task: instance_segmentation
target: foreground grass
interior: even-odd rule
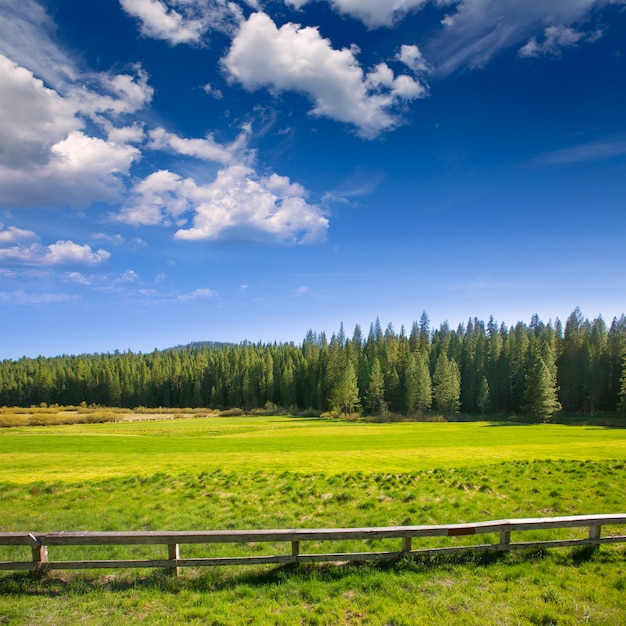
[[[565,426],[494,426],[482,424],[341,424],[282,418],[219,419],[21,429],[0,432],[0,459],[4,479],[0,486],[0,530],[103,530],[326,527],[449,523],[505,518],[626,512],[625,431]],[[0,624],[306,624],[626,624],[626,550],[621,544],[590,552],[563,549],[486,558],[471,556],[437,560],[407,559],[391,565],[341,565],[184,570],[180,580],[172,579],[160,570],[54,572],[40,581],[22,573],[0,573]],[[288,552],[289,545],[191,546],[182,548],[182,557]],[[90,548],[89,558],[163,555],[160,547]],[[80,558],[85,549],[50,548],[51,559]],[[0,558],[24,558],[23,548],[0,548]],[[366,542],[366,549],[398,549],[396,543]],[[437,539],[414,540],[414,548],[443,544]],[[329,548],[309,542],[302,549],[313,552]],[[344,544],[336,549],[357,549],[364,544]],[[466,545],[472,538],[449,539]],[[532,541],[532,532],[518,538]]]
[[[188,624],[238,625],[243,624],[356,624],[404,626],[454,624],[489,625],[522,624],[561,625],[600,624],[618,626],[626,623],[623,595],[626,588],[626,571],[623,554],[604,549],[593,555],[563,552],[550,555],[514,555],[498,560],[463,560],[435,563],[407,560],[390,568],[376,565],[307,567],[230,572],[213,571],[190,578],[173,580],[160,573],[129,576],[90,578],[84,575],[59,577],[37,582],[23,576],[13,576],[1,582],[0,614],[5,623],[20,624]]]

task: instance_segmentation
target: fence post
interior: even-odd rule
[[[29,532],[29,537],[32,542],[31,546],[32,554],[32,560],[34,564],[33,574],[38,577],[43,575],[44,571],[44,564],[48,562],[48,553],[47,546],[41,543],[41,542],[36,536]]]
[[[172,544],[168,544],[168,560],[178,561],[180,557],[180,549],[179,544],[176,543]],[[172,576],[177,577],[179,574],[179,566],[175,565],[168,568],[169,571]]]
[[[511,530],[504,530],[500,532],[500,542],[498,546],[498,551],[510,551],[511,534]]]
[[[406,536],[402,538],[402,552],[406,554],[410,552],[412,548],[412,537],[408,536]]]
[[[292,552],[293,562],[298,562],[298,556],[300,552],[300,542],[298,541],[293,541],[291,542]]]
[[[592,545],[597,549],[599,545],[599,540],[601,535],[601,531],[602,525],[591,525],[589,528],[589,539]]]

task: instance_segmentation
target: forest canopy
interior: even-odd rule
[[[301,344],[244,342],[238,345],[203,342],[147,354],[131,352],[31,358],[0,361],[0,405],[25,407],[42,404],[77,405],[82,403],[116,407],[194,407],[255,409],[274,404],[292,411],[394,413],[413,415],[435,410],[444,414],[465,413],[524,414],[546,422],[558,411],[593,413],[626,409],[626,317],[614,318],[609,327],[600,316],[590,322],[577,308],[564,322],[544,323],[535,314],[528,325],[520,322],[509,328],[491,318],[486,324],[474,317],[452,330],[446,321],[434,330],[425,311],[407,332],[403,325],[398,333],[390,323],[383,331],[379,319],[372,323],[366,336],[358,324],[349,338],[342,327],[330,336],[310,330]]]

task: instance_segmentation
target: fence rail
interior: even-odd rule
[[[626,525],[626,514],[611,514],[487,521],[461,524],[329,529],[221,530],[191,531],[87,532],[0,532],[0,546],[26,546],[31,548],[30,559],[18,561],[0,561],[0,570],[29,570],[38,573],[64,569],[133,568],[166,568],[176,575],[181,567],[296,563],[338,561],[394,560],[409,554],[425,556],[455,554],[470,550],[477,552],[505,552],[513,550],[576,546],[598,546],[609,543],[626,543],[626,535],[617,533],[601,536],[602,527]],[[101,546],[134,546],[139,545],[167,545],[167,559],[51,560],[48,553],[48,547]],[[290,553],[274,555],[191,558],[181,558],[180,545],[224,543],[239,544],[286,543],[291,545]],[[301,552],[302,542],[330,542],[344,540],[377,540],[400,539],[399,550],[390,551],[307,553]],[[414,549],[413,540],[426,537],[462,537],[496,532],[499,536],[498,543]],[[589,533],[581,538],[558,539],[524,542],[513,542],[510,535],[514,532],[574,528],[587,528]]]

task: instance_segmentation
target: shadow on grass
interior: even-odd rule
[[[556,553],[545,550],[535,550],[522,553],[467,553],[454,556],[430,557],[413,555],[390,561],[386,560],[354,563],[292,564],[262,569],[252,567],[239,570],[217,568],[205,570],[194,569],[177,577],[173,577],[165,570],[125,570],[119,574],[96,575],[92,573],[78,572],[49,574],[41,578],[35,578],[30,572],[18,572],[0,577],[0,595],[7,596],[65,597],[103,592],[112,593],[134,590],[157,590],[163,593],[176,594],[185,590],[206,592],[228,590],[238,586],[258,588],[266,588],[291,582],[300,583],[316,582],[329,583],[337,582],[355,575],[360,576],[374,575],[382,573],[397,574],[436,574],[443,569],[449,571],[457,567],[488,568],[495,566],[518,563],[531,563],[553,557],[562,565],[577,567],[592,560],[611,562],[615,559],[607,552],[602,553],[592,547],[585,547],[557,557]]]

